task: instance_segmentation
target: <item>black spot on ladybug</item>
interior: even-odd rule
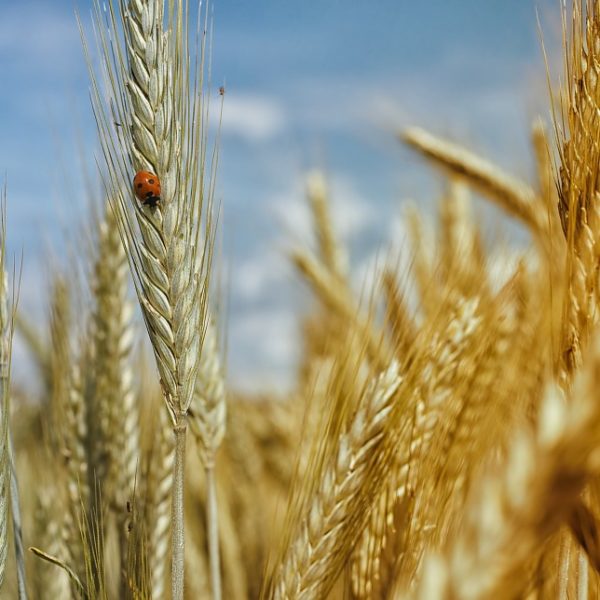
[[[149,179],[148,182],[149,184],[153,184],[155,183],[154,179]]]
[[[138,189],[142,188],[143,184],[142,183],[138,183],[137,186]]]
[[[154,194],[150,191],[145,194],[146,198],[151,198],[153,195]]]

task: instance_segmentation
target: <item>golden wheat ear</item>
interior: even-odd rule
[[[535,233],[544,237],[546,232],[546,222],[540,209],[539,200],[530,186],[503,172],[491,163],[455,144],[439,138],[419,128],[409,128],[399,136],[402,140],[434,163],[454,176],[462,178],[480,192],[496,202],[509,214],[519,219]]]
[[[401,382],[397,363],[393,362],[388,369],[372,380],[363,395],[356,411],[343,431],[328,462],[324,465],[313,494],[307,501],[305,511],[293,532],[282,558],[269,583],[269,597],[280,599],[295,597],[324,597],[332,586],[352,547],[349,539],[356,534],[356,521],[364,521],[363,508],[365,483],[373,477],[373,466],[383,441],[386,424],[396,392]]]

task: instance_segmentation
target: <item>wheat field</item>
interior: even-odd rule
[[[363,290],[352,285],[349,253],[338,233],[326,177],[318,171],[307,176],[306,201],[312,216],[313,244],[290,246],[288,258],[314,299],[310,315],[302,317],[301,360],[292,391],[285,395],[232,392],[226,373],[226,323],[218,289],[221,205],[215,194],[220,160],[219,134],[209,127],[209,114],[222,115],[227,90],[210,100],[210,5],[196,23],[183,0],[95,0],[93,33],[80,24],[100,153],[98,164],[103,200],[90,211],[88,229],[69,240],[78,264],[52,267],[45,322],[40,324],[19,307],[20,266],[8,255],[10,187],[1,188],[0,235],[0,597],[26,599],[189,599],[236,600],[353,599],[600,599],[600,1],[573,0],[562,7],[563,65],[559,84],[549,76],[548,117],[534,120],[530,139],[537,177],[526,182],[453,141],[416,126],[389,134],[422,158],[446,185],[434,219],[411,205],[402,214],[410,238],[401,261],[392,240]],[[528,231],[527,246],[491,248],[473,207],[482,197]],[[37,397],[11,378],[13,338],[25,343],[40,390]],[[131,181],[140,171],[160,180],[160,189],[141,199]]]

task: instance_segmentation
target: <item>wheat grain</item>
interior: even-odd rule
[[[443,299],[442,289],[435,275],[435,241],[431,232],[424,226],[423,219],[414,205],[408,205],[405,211],[405,218],[408,226],[412,260],[411,272],[414,277],[419,297],[419,311],[428,316],[435,314]]]
[[[390,544],[398,545],[397,564],[388,570],[388,577],[398,577],[401,569],[407,578],[413,574],[413,561],[418,559],[422,551],[424,540],[421,528],[425,518],[421,513],[427,487],[426,477],[432,474],[431,462],[444,456],[437,448],[446,436],[445,428],[451,423],[458,408],[452,400],[457,388],[464,389],[471,363],[469,359],[482,322],[478,301],[459,298],[455,302],[446,325],[434,335],[417,380],[413,382],[412,397],[407,407],[407,430],[392,458],[392,465],[380,497],[375,503],[368,526],[363,533],[353,569],[353,592],[360,597],[373,597],[373,586],[392,588],[392,581],[384,581],[380,572],[381,557]],[[404,548],[398,537],[403,537],[409,546]],[[402,510],[401,518],[397,513],[401,506]]]
[[[61,525],[56,521],[54,507],[57,500],[52,497],[52,490],[45,490],[38,499],[35,514],[36,541],[51,555],[64,559],[64,551],[61,538]],[[58,598],[69,598],[70,590],[68,576],[62,570],[58,570],[44,561],[39,561],[35,566],[33,581],[33,591],[35,599],[46,600],[54,600]]]
[[[600,104],[600,87],[598,83],[598,69],[600,18],[597,7],[594,2],[586,0],[573,0],[571,39],[565,42],[565,87],[561,91],[563,113],[561,121],[555,116],[555,124],[560,159],[559,178],[559,213],[564,233],[568,243],[576,237],[581,223],[586,221],[581,209],[588,209],[593,205],[594,194],[598,189],[595,168],[600,157],[600,148],[597,142],[597,133],[600,127],[598,108]],[[568,18],[565,7],[563,11],[563,27],[566,32]]]
[[[68,508],[64,516],[64,529],[65,543],[69,553],[69,564],[80,580],[85,581],[85,563],[82,532],[86,529],[87,510],[89,509],[92,495],[89,482],[88,460],[86,448],[87,425],[82,387],[83,383],[79,365],[73,365],[69,383],[68,395],[64,409],[63,444],[63,451],[66,463],[66,485]]]
[[[202,461],[205,467],[210,469],[214,466],[215,454],[223,439],[226,425],[226,407],[225,386],[218,349],[214,325],[210,323],[206,330],[201,358],[198,367],[198,371],[190,413],[190,425],[198,443]]]
[[[444,282],[445,286],[466,297],[476,295],[482,299],[488,295],[487,282],[482,276],[485,271],[482,243],[471,213],[471,203],[467,188],[460,181],[451,181],[447,191],[440,203],[439,213],[440,229],[438,251],[438,267],[437,272]]]
[[[108,183],[117,199],[121,234],[125,238],[140,303],[155,353],[163,387],[174,422],[177,415],[185,415],[191,403],[204,322],[205,288],[208,283],[208,276],[212,221],[208,218],[205,231],[208,235],[202,236],[202,214],[210,208],[212,187],[206,200],[203,178],[206,140],[204,136],[201,100],[187,79],[186,40],[180,26],[184,14],[171,14],[168,27],[163,29],[164,14],[162,0],[140,0],[121,7],[124,23],[125,48],[116,50],[116,60],[111,58],[109,40],[101,22],[101,43],[109,76],[109,88],[123,124],[122,131],[117,133],[94,78],[94,105],[106,162],[110,169]],[[155,208],[139,207],[131,190],[131,173],[143,168],[153,170],[161,179],[161,201]],[[111,6],[112,32],[118,30]],[[200,180],[189,176],[199,172]]]
[[[391,270],[387,270],[383,273],[382,280],[382,286],[385,296],[386,321],[389,325],[396,350],[396,355],[403,357],[407,355],[414,343],[416,336],[416,325],[395,276]]]
[[[64,426],[64,414],[66,400],[68,393],[68,383],[71,375],[69,371],[71,362],[72,354],[70,346],[71,307],[68,284],[64,277],[57,275],[54,280],[50,294],[51,298],[50,307],[50,359],[49,384],[50,409],[52,425],[47,433],[55,449],[62,448],[61,432]]]

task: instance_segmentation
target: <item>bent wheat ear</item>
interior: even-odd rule
[[[504,173],[498,168],[487,161],[457,145],[438,138],[425,131],[418,128],[409,128],[401,134],[401,139],[413,148],[452,174],[463,178],[482,193],[494,200],[510,214],[518,218],[528,226],[535,234],[545,233],[546,223],[543,219],[543,211],[540,211],[539,200],[532,189],[526,184]]]

